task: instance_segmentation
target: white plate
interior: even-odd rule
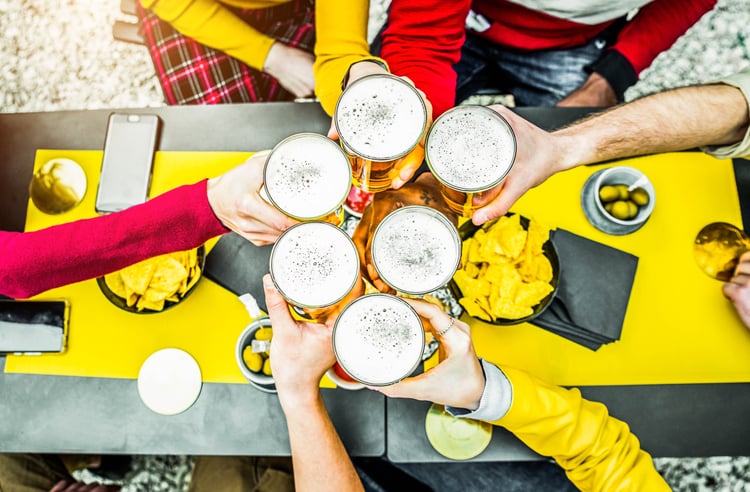
[[[201,371],[195,359],[185,351],[173,348],[166,348],[158,351],[149,356],[140,368],[137,384],[139,395],[146,406],[156,413],[164,415],[176,415],[188,409],[196,400],[200,393],[202,385]]]

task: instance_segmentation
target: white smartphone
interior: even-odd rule
[[[66,300],[39,301],[35,300],[0,300],[0,353],[10,353],[22,355],[28,355],[55,352],[64,352],[66,345],[68,326],[69,305]]]
[[[107,129],[100,177],[95,206],[96,211],[100,213],[115,212],[146,201],[150,187],[154,154],[156,147],[160,120],[156,115],[142,114],[130,114],[112,113],[109,118]]]

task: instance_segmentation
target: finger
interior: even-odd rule
[[[295,323],[289,311],[288,305],[286,301],[277,290],[270,275],[266,274],[263,278],[264,291],[269,315],[273,321],[275,330],[278,327],[283,334],[283,327]],[[275,332],[275,336],[281,333]]]
[[[500,194],[493,200],[486,205],[477,209],[472,216],[472,222],[478,226],[483,224],[488,221],[504,215],[508,212],[511,207],[521,196],[523,192],[505,186]]]
[[[330,139],[334,140],[338,140],[339,138],[338,132],[335,123],[335,122],[332,118],[331,123],[327,135]]]
[[[740,261],[737,266],[735,270],[735,275],[750,275],[750,260],[742,260],[742,257],[740,257]]]
[[[408,182],[419,168],[424,160],[424,147],[421,145],[417,145],[410,153],[405,156],[401,164],[402,168],[399,173],[399,174],[392,182],[392,186],[394,189],[398,189]]]
[[[428,399],[425,395],[430,392],[425,387],[429,388],[430,382],[429,374],[433,373],[431,369],[430,371],[414,377],[407,378],[397,383],[391,385],[378,388],[378,391],[389,397],[398,398],[408,398],[420,400]]]
[[[460,321],[453,318],[436,305],[422,300],[411,299],[405,298],[404,300],[410,304],[420,316],[426,319],[434,332],[438,332],[444,330],[450,326],[455,326],[456,323],[460,323]]]
[[[61,492],[65,490],[71,483],[66,480],[61,480],[55,484],[50,490],[49,492]]]

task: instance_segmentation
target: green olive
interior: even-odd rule
[[[599,196],[600,200],[604,203],[608,203],[617,200],[619,197],[619,191],[613,186],[609,185],[605,185],[600,188],[599,192]]]
[[[251,346],[247,346],[243,351],[243,360],[248,368],[253,372],[260,372],[264,363],[263,358],[259,353],[254,353]]]
[[[614,203],[615,202],[609,202],[604,205],[605,210],[609,213],[611,214]]]
[[[262,373],[268,376],[272,376],[271,364],[270,363],[270,357],[263,362]]]
[[[624,200],[619,200],[614,202],[611,209],[610,214],[614,217],[621,220],[628,220],[632,218],[636,215],[638,211],[638,207],[632,202]]]
[[[630,198],[636,205],[641,206],[646,206],[649,202],[649,196],[647,192],[642,188],[636,188],[630,192]]]
[[[270,327],[264,327],[258,329],[255,334],[255,339],[260,341],[267,340],[271,340],[272,338],[272,328]]]
[[[621,184],[615,185],[616,190],[617,188],[619,199],[622,200],[626,200],[629,198],[629,194],[627,185]]]

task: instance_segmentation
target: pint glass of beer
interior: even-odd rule
[[[461,256],[461,240],[456,228],[450,220],[437,210],[424,206],[407,206],[395,210],[385,217],[376,228],[371,244],[372,261],[380,279],[399,293],[414,295],[421,295],[436,290],[449,282],[459,265]]]
[[[448,205],[452,210],[465,217],[470,217],[476,208],[472,204],[473,194],[489,190],[502,182],[510,171],[514,162],[516,153],[516,141],[514,133],[508,122],[498,113],[486,107],[469,105],[455,107],[439,116],[431,127],[426,138],[425,155],[427,163],[434,176],[440,181],[443,195]]]
[[[378,74],[362,77],[347,87],[338,100],[334,115],[334,122],[343,148],[351,160],[352,176],[355,185],[366,192],[379,192],[390,188],[392,180],[397,177],[405,162],[404,157],[420,144],[426,128],[428,115],[423,99],[414,87],[402,79],[389,74]]]
[[[265,195],[272,204],[285,215],[301,221],[319,220],[339,226],[343,221],[344,215],[342,205],[348,195],[351,184],[351,168],[348,158],[337,143],[323,135],[312,133],[301,133],[290,136],[278,143],[267,158],[264,170],[264,183]]]
[[[358,252],[351,238],[342,230],[336,226],[326,222],[315,221],[296,224],[285,231],[277,240],[270,255],[270,272],[273,282],[280,293],[291,305],[292,312],[304,319],[322,322],[330,315],[335,314],[338,303],[347,300],[350,294],[357,295],[355,287],[361,280],[359,269],[359,257]]]
[[[347,374],[361,383],[371,386],[386,386],[395,383],[412,374],[421,361],[425,343],[424,329],[418,315],[410,305],[402,299],[388,294],[370,294],[358,298],[346,306],[336,320],[333,330],[333,347],[337,361]]]

